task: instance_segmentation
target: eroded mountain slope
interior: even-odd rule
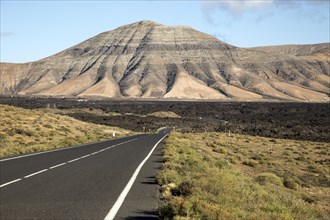
[[[330,92],[330,65],[329,44],[293,46],[265,47],[246,49],[233,46],[220,41],[212,36],[199,32],[187,26],[166,26],[149,21],[141,21],[106,32],[100,34],[50,57],[31,63],[21,64],[1,63],[0,84],[0,94],[36,95],[49,96],[105,97],[124,98],[122,97],[201,99],[234,100],[280,100],[303,101],[328,101]]]

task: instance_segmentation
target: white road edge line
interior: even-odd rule
[[[23,179],[21,178],[15,180],[2,184],[1,186],[0,184],[0,188],[13,183],[16,182],[20,181],[21,180]]]
[[[71,160],[57,165],[55,165],[46,169],[36,172],[15,180],[5,183],[1,185],[0,184],[0,188],[1,188],[10,184],[20,181],[20,180],[28,178],[44,172],[50,170],[64,165],[81,159],[88,157],[92,155],[94,155],[99,152],[96,151],[96,152],[74,159]],[[117,146],[130,142],[134,141],[139,139],[140,138],[136,138],[134,139],[117,144],[104,149],[110,149],[116,146]],[[43,153],[41,152],[42,153],[37,153],[39,154]],[[2,161],[1,159],[0,162]]]
[[[134,183],[141,169],[144,164],[149,158],[150,157],[157,146],[167,135],[167,134],[159,140],[154,146],[146,157],[139,165],[133,174],[129,181],[111,209],[107,215],[104,219],[105,220],[113,220],[115,217],[125,199],[130,190]]]

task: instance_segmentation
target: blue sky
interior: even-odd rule
[[[207,33],[235,46],[250,47],[268,45],[297,44],[310,44],[330,41],[329,18],[330,5],[328,0],[231,0],[207,1],[203,0],[185,1],[67,1],[29,1],[1,0],[1,49],[0,53],[1,62],[25,62],[34,61],[54,54],[81,42],[102,32],[114,29],[120,26],[142,20],[150,20],[167,25],[188,25],[200,31]]]

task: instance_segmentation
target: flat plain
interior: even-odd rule
[[[6,104],[31,109],[42,109],[47,112],[71,116],[82,121],[117,127],[139,132],[146,131],[152,131],[162,127],[175,127],[183,132],[220,132],[242,134],[276,138],[330,142],[330,119],[329,115],[330,103],[324,103],[280,102],[228,102],[192,101],[180,101],[170,100],[166,101],[121,99],[119,100],[108,99],[100,100],[68,99],[50,98],[16,97],[0,96],[0,104]]]

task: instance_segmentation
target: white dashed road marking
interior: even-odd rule
[[[0,185],[0,188],[7,186],[14,183],[31,177],[55,168],[71,163],[82,159],[99,153],[104,151],[126,143],[134,141],[140,138],[136,138],[134,139],[117,144],[92,153],[69,161],[56,165],[53,166],[46,169],[41,170],[37,172],[27,175],[22,178],[17,179]],[[40,152],[32,155],[41,154],[44,152]],[[15,157],[17,158],[21,158],[25,156],[19,156],[21,157]],[[1,161],[5,161],[8,159],[3,159],[5,160],[1,160]],[[62,149],[60,150],[64,150],[66,149]]]
[[[1,186],[0,184],[0,188],[5,186],[19,181],[23,179],[20,178],[3,184]]]
[[[49,169],[53,169],[64,165],[67,163],[62,163],[57,165],[56,165],[49,168]]]
[[[44,172],[50,169],[43,169],[43,170],[30,174],[26,176],[24,176],[24,179],[31,177]]]

